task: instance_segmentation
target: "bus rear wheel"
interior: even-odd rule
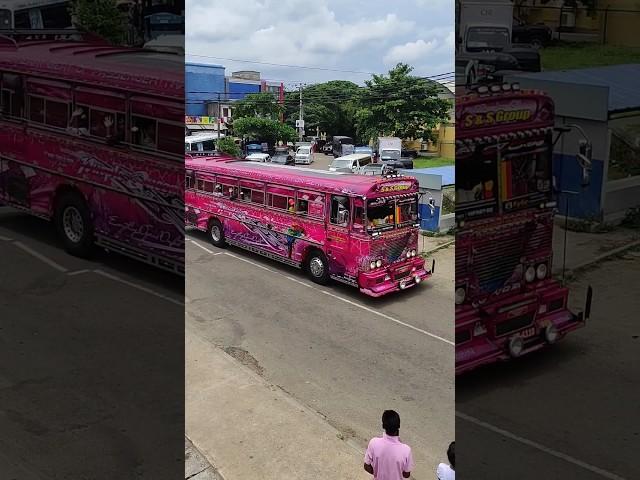
[[[72,255],[85,258],[90,256],[93,250],[94,244],[94,233],[93,224],[89,209],[83,197],[79,193],[71,192],[61,194],[56,203],[55,214],[54,219],[57,231],[63,242],[65,250]]]
[[[208,236],[211,243],[215,246],[221,248],[225,247],[226,244],[225,239],[223,227],[220,221],[216,219],[212,219],[209,223],[208,230]]]
[[[327,284],[329,280],[329,267],[327,259],[323,252],[316,250],[312,250],[307,257],[306,266],[306,271],[313,282],[323,285]]]

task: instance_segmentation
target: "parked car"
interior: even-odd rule
[[[514,16],[513,19],[512,42],[516,43],[529,44],[535,48],[540,48],[549,44],[553,38],[553,32],[551,28],[541,23],[537,24],[527,24],[520,19]]]
[[[352,173],[356,173],[363,167],[371,163],[372,159],[371,155],[366,153],[355,153],[336,158],[334,160],[329,167],[329,171],[335,172]]]
[[[357,173],[364,175],[378,175],[378,176],[391,174],[391,173],[395,172],[395,168],[385,163],[372,163],[362,167]]]
[[[251,154],[247,155],[245,159],[250,161],[261,162],[265,163],[271,161],[271,156],[265,153],[253,153]]]
[[[297,148],[295,155],[295,164],[310,164],[313,162],[313,158],[312,147],[304,145]]]
[[[283,165],[294,165],[295,163],[294,156],[286,150],[284,153],[277,151],[271,159],[271,163]]]
[[[332,143],[326,143],[322,148],[322,152],[327,155],[333,154],[332,153],[333,147]]]

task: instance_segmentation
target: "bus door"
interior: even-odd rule
[[[329,209],[329,221],[327,225],[327,235],[326,239],[327,251],[327,255],[330,265],[330,270],[332,274],[344,275],[347,271],[348,261],[350,250],[350,235],[349,231],[350,225],[351,199],[343,195],[331,195]]]

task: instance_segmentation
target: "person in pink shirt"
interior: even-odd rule
[[[392,410],[385,410],[382,416],[382,424],[384,432],[382,437],[375,437],[370,440],[365,454],[364,463],[364,468],[369,474],[373,475],[374,480],[401,480],[404,478],[409,478],[414,466],[411,449],[409,446],[401,442],[399,438],[400,421],[400,417],[398,413]]]

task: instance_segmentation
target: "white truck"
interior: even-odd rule
[[[491,1],[475,0],[457,0],[457,11],[459,52],[464,53],[471,53],[489,51],[503,51],[510,48],[513,28],[513,4],[511,0],[495,0]]]
[[[413,169],[413,160],[410,158],[406,158],[402,157],[402,140],[397,137],[378,137],[376,145],[377,159],[378,161],[395,168],[402,168]]]

